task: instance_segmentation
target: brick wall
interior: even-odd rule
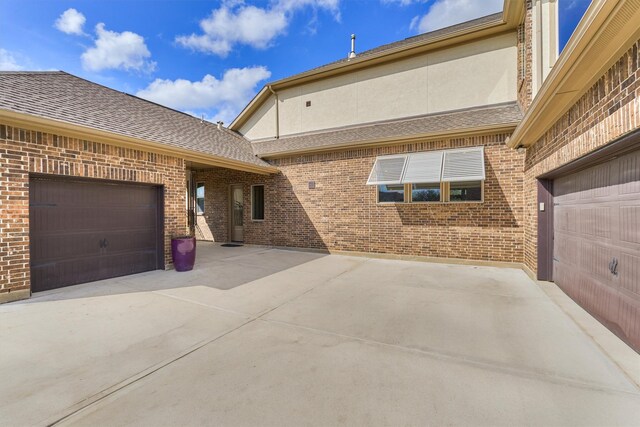
[[[276,159],[270,162],[281,169],[281,173],[267,177],[220,169],[197,173],[196,180],[205,181],[207,219],[217,241],[228,241],[229,184],[242,183],[244,187],[245,209],[245,242],[250,243],[292,247],[459,258],[496,261],[521,262],[523,255],[522,215],[523,211],[522,173],[524,156],[504,146],[507,133],[375,148],[369,148]],[[407,152],[485,145],[486,166],[485,203],[415,204],[380,205],[376,203],[376,188],[365,185],[376,156]],[[250,220],[250,184],[265,183],[265,222],[255,223]],[[315,189],[309,189],[309,181],[315,181]]]
[[[532,17],[533,9],[532,0],[525,0],[525,16],[523,22],[518,28],[518,41],[517,45],[518,51],[518,102],[524,113],[528,109],[533,99],[532,92],[532,78],[533,68],[532,58],[533,60],[532,44],[533,30]]]
[[[170,238],[171,233],[182,233],[186,230],[185,199],[185,165],[182,159],[132,149],[122,148],[100,143],[0,124],[0,201],[2,208],[0,215],[0,302],[29,296],[29,173],[38,173],[159,184],[165,185],[165,263],[171,265]]]
[[[536,177],[565,164],[607,144],[617,138],[640,127],[640,41],[637,41],[591,88],[526,152],[525,171],[525,198],[526,202],[525,221],[525,264],[535,271],[537,264],[537,196]]]
[[[208,230],[196,229],[196,238],[205,238],[209,230],[215,242],[226,242],[231,240],[229,234],[229,219],[230,213],[229,209],[230,185],[240,184],[243,188],[244,210],[243,224],[247,243],[270,245],[270,241],[272,221],[251,221],[251,185],[265,184],[265,200],[276,200],[276,189],[274,175],[265,175],[242,172],[223,168],[215,168],[208,170],[195,172],[193,176],[194,182],[205,182],[205,206],[203,216],[209,226]],[[273,204],[265,204],[265,218],[273,218]]]

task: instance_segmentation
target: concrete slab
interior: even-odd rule
[[[374,259],[277,250],[260,247],[225,248],[200,243],[197,266],[193,272],[157,271],[36,294],[30,301],[0,305],[0,426],[64,423],[87,425],[190,425],[213,424],[240,425],[386,425],[415,424],[570,425],[634,425],[640,417],[640,389],[611,358],[611,352],[599,345],[567,315],[572,301],[561,300],[562,309],[520,270]],[[634,364],[634,357],[625,352],[627,366]]]
[[[25,302],[0,306],[0,313],[0,421],[1,425],[35,425],[63,413],[68,408],[163,361],[174,357],[186,349],[225,333],[247,321],[245,317],[213,310],[152,293],[123,292],[115,284],[101,284],[93,288],[102,291],[115,291],[114,295],[80,296],[89,286],[69,288],[70,299],[60,299],[65,293],[58,292]]]
[[[566,316],[521,270],[380,260],[372,260],[270,313],[266,319],[427,351],[431,351],[516,369],[631,390],[636,388],[573,322],[568,322]]]
[[[63,425],[262,425],[284,426],[317,425],[572,425],[631,425],[640,417],[640,396],[616,390],[595,389],[574,384],[516,375],[405,349],[292,327],[256,321],[226,336],[95,405],[65,421]]]

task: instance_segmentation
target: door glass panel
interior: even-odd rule
[[[196,188],[196,210],[197,214],[202,214],[204,213],[205,201],[204,202],[205,194],[205,190],[204,183],[197,183]]]
[[[234,188],[233,193],[233,220],[234,226],[243,226],[243,203],[242,188]]]

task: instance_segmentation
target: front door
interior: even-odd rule
[[[242,185],[231,185],[231,240],[234,241],[239,242],[243,241],[243,216],[244,212],[243,207],[244,203],[243,198],[243,192]]]

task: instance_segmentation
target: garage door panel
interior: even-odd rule
[[[156,269],[160,267],[161,241],[158,228],[159,208],[157,187],[129,184],[113,183],[95,180],[78,181],[50,178],[34,177],[30,183],[30,240],[32,280],[32,291],[38,291]]]
[[[630,294],[631,297],[635,297],[640,299],[640,256],[636,256],[628,253],[623,253],[620,258],[619,269],[620,287]]]
[[[612,312],[616,312],[618,303],[617,294],[613,288],[594,277],[583,274],[579,274],[582,283],[579,296],[580,300],[584,301],[586,309],[599,317],[608,318]]]
[[[625,242],[640,244],[640,203],[636,205],[624,206],[620,206],[620,239]]]
[[[614,173],[614,169],[611,163],[605,163],[583,171],[580,175],[580,191],[579,195],[580,199],[587,199],[590,201],[595,198],[611,197],[617,195],[618,174]]]
[[[575,175],[569,176],[555,182],[554,183],[554,197],[557,202],[564,202],[578,199],[579,191],[578,185],[579,181],[579,175]]]
[[[557,233],[563,237],[554,239],[554,257],[558,260],[565,264],[570,265],[578,265],[578,240],[565,233]]]
[[[151,250],[145,251],[135,251],[125,252],[125,251],[107,255],[101,258],[100,268],[101,270],[101,275],[109,275],[109,277],[116,277],[143,272],[155,269],[157,255],[155,251]],[[117,270],[117,274],[111,274],[109,273]]]
[[[640,349],[640,301],[636,298],[631,298],[622,294],[619,300],[619,314],[617,324],[623,336],[627,337],[631,345],[637,349]]]
[[[640,152],[632,153],[625,156],[619,160],[619,178],[620,186],[619,190],[620,194],[640,194]]]
[[[156,229],[132,229],[130,230],[119,230],[104,232],[101,234],[101,238],[106,240],[108,252],[110,254],[118,252],[144,251],[149,250],[156,251],[156,245],[154,244],[154,239],[156,235]]]
[[[610,247],[604,246],[593,241],[587,240],[582,240],[580,243],[580,250],[576,252],[576,256],[580,256],[580,261],[579,265],[582,271],[586,272],[595,277],[603,283],[610,283],[612,276],[609,267],[609,263],[614,254],[614,249]]]
[[[580,234],[596,238],[609,239],[612,233],[611,224],[608,219],[611,215],[611,207],[607,206],[598,207],[593,206],[582,208],[580,212]]]
[[[87,257],[83,258],[76,258],[68,260],[62,260],[39,264],[31,267],[31,280],[35,287],[34,291],[44,291],[59,288],[62,282],[66,286],[95,281],[100,279],[100,267],[98,258],[94,257]]]
[[[640,352],[640,246],[640,155],[639,151],[555,180],[554,185],[554,266],[553,277],[558,286],[604,324]]]
[[[48,263],[58,261],[65,259],[89,256],[98,256],[101,249],[99,245],[100,236],[97,232],[71,233],[58,232],[56,233],[49,233],[37,234],[32,238],[31,247],[31,266],[37,266],[43,263]]]

